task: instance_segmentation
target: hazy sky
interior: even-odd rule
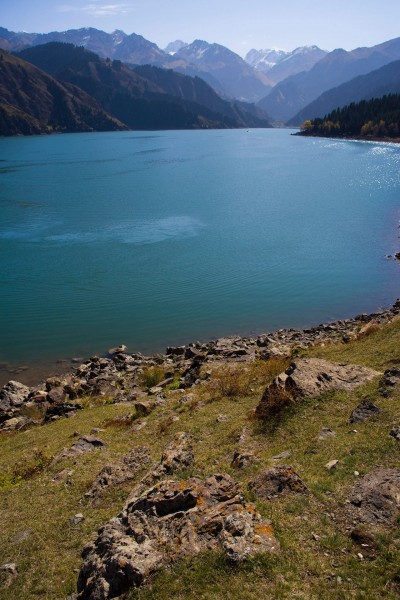
[[[162,48],[169,42],[179,38],[189,43],[197,38],[222,44],[242,55],[252,48],[268,48],[277,47],[290,50],[298,46],[314,44],[329,50],[340,47],[350,50],[360,46],[371,46],[400,36],[400,0],[205,0],[192,1],[188,0],[0,0],[0,25],[14,31],[42,32],[59,31],[90,26],[109,32],[119,28],[128,33],[137,33],[156,43]]]

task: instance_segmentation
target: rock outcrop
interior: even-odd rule
[[[273,551],[278,548],[270,522],[263,520],[252,504],[246,503],[238,485],[226,474],[214,474],[204,480],[193,478],[186,481],[169,480],[160,482],[128,502],[122,512],[99,530],[96,540],[85,548],[83,554],[84,562],[78,578],[78,599],[102,600],[119,596],[131,587],[143,585],[151,574],[181,558],[195,555],[203,551],[219,548],[235,563],[262,552]]]
[[[333,363],[322,359],[312,358],[304,358],[295,361],[282,373],[275,378],[271,385],[267,387],[256,409],[256,417],[266,417],[278,412],[285,405],[303,398],[316,398],[331,390],[351,390],[377,377],[380,373],[366,367]]]

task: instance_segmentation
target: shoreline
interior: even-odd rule
[[[299,131],[291,134],[289,134],[293,136],[318,138],[323,139],[339,140],[348,141],[358,141],[374,143],[384,143],[388,144],[391,143],[396,144],[400,144],[400,137],[394,138],[385,138],[379,137],[375,138],[371,137],[351,136],[342,135],[338,136],[326,135],[319,135],[315,133],[306,133]]]
[[[282,356],[290,354],[294,347],[301,349],[320,344],[347,343],[357,335],[362,327],[373,321],[379,324],[387,323],[400,314],[400,299],[397,299],[391,307],[380,309],[371,313],[364,313],[348,318],[329,321],[303,328],[282,328],[253,335],[230,335],[205,341],[197,341],[177,346],[169,346],[162,352],[146,355],[128,348],[122,352],[123,355],[139,357],[145,363],[171,361],[180,363],[182,358],[192,358],[193,353],[206,355],[208,361],[212,360],[241,361],[263,359],[273,356]],[[89,362],[93,358],[104,360],[111,360],[115,352],[111,349],[93,357],[79,357],[68,359],[60,359],[52,363],[45,361],[18,366],[7,363],[0,363],[0,389],[10,381],[17,381],[32,387],[38,387],[49,378],[55,377],[62,378],[74,375],[80,365]]]

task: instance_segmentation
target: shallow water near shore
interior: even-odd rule
[[[400,215],[400,149],[399,145],[293,137],[288,130],[239,130],[231,131],[131,132],[62,135],[46,137],[0,139],[0,332],[0,383],[12,378],[31,382],[37,374],[57,370],[56,360],[107,352],[108,348],[125,342],[131,351],[162,352],[166,346],[233,334],[246,335],[286,327],[303,327],[389,306],[399,294],[399,263],[384,257],[399,251],[398,226]],[[69,362],[58,364],[58,369],[70,366]],[[22,365],[30,368],[14,373]]]

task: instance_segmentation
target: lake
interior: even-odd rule
[[[106,352],[108,348],[125,342],[131,351],[152,353],[164,350],[166,346],[234,334],[247,335],[284,327],[301,327],[370,311],[392,304],[399,294],[399,262],[384,257],[399,251],[398,229],[400,213],[400,145],[294,137],[289,130],[249,130],[91,133],[0,139],[0,316],[2,380],[27,378],[27,374],[9,375],[16,367],[49,368],[58,360]]]

